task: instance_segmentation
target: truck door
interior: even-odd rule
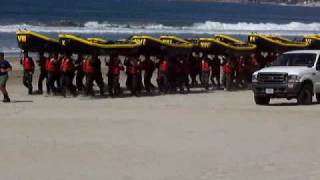
[[[316,71],[314,73],[316,74],[312,74],[316,77],[314,79],[315,85],[315,90],[316,92],[314,93],[320,93],[320,55],[319,57],[316,64]]]

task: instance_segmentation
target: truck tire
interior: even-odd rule
[[[312,96],[313,98],[312,89],[312,85],[308,84],[305,84],[301,89],[298,95],[297,100],[297,101],[299,105],[308,105],[312,104]]]
[[[316,96],[317,101],[320,103],[320,93],[317,93]]]
[[[254,98],[256,104],[259,105],[268,105],[270,102],[270,97],[266,97],[256,96]]]

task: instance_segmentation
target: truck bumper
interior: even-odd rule
[[[252,85],[252,89],[256,97],[257,96],[261,97],[280,98],[296,98],[300,90],[301,84],[302,83],[293,83],[275,84],[265,84],[253,83]],[[267,93],[267,89],[273,89],[273,93]]]

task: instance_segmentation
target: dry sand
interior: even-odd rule
[[[252,92],[248,91],[229,92],[219,91],[186,95],[171,95],[150,97],[108,98],[86,98],[82,97],[72,98],[33,96],[26,95],[26,90],[21,84],[21,72],[15,71],[11,75],[8,87],[11,96],[15,103],[6,104],[0,103],[0,180],[77,180],[99,179],[112,180],[214,180],[218,179],[235,180],[280,180],[284,179],[311,180],[320,180],[320,105],[304,106],[296,106],[292,100],[288,105],[285,100],[274,100],[272,106],[256,106],[253,101]]]

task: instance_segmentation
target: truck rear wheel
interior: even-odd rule
[[[313,98],[312,91],[312,85],[308,84],[305,84],[300,91],[298,95],[297,100],[299,105],[308,105],[312,104],[312,96]]]
[[[255,96],[254,99],[256,104],[259,105],[268,105],[270,102],[270,97],[263,97]]]
[[[320,93],[317,93],[316,96],[317,101],[320,103]]]

